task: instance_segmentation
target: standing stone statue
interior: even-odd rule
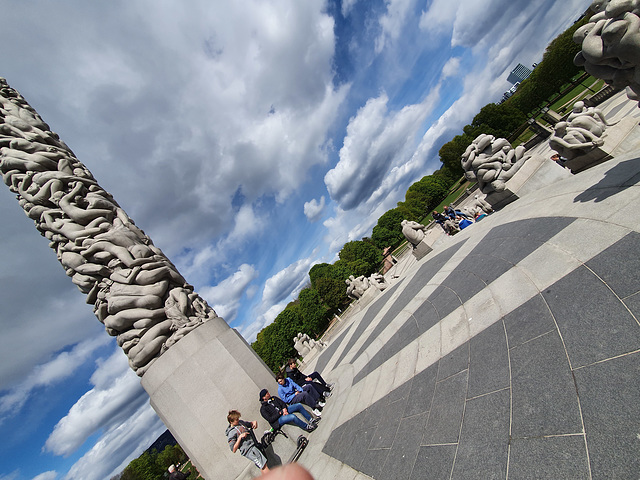
[[[493,135],[481,134],[471,143],[462,156],[461,163],[465,176],[469,180],[477,180],[478,186],[482,193],[501,192],[505,190],[507,181],[516,173],[530,156],[525,154],[525,148],[521,145],[514,149],[506,139],[502,138],[496,139]]]
[[[622,88],[626,87],[628,97],[633,100],[640,100],[640,2],[636,0],[594,0],[590,8],[598,13],[591,17],[588,23],[576,30],[573,37],[574,41],[582,46],[582,50],[577,54],[574,60],[575,64],[584,68],[588,73],[604,80],[613,87]]]
[[[131,368],[141,377],[158,357],[186,334],[217,315],[183,278],[171,262],[134,223],[108,192],[101,188],[91,173],[49,127],[19,93],[8,85],[5,79],[0,78],[0,171],[4,182],[15,195],[27,216],[33,220],[38,231],[48,239],[66,273],[86,296],[86,302],[93,305],[94,313],[110,335],[114,336],[128,357]]]
[[[344,281],[347,285],[347,295],[352,298],[357,300],[357,299],[361,298],[364,293],[369,287],[369,280],[362,275],[356,278],[352,274]]]

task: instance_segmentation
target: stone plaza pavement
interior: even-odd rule
[[[568,479],[639,479],[640,473],[640,150],[617,158],[528,195],[457,234],[439,239],[433,251],[418,263],[410,254],[400,276],[366,308],[346,320],[327,348],[301,369],[306,372],[317,370],[336,385],[333,397],[328,400],[321,421],[300,461],[317,480],[340,479]]]

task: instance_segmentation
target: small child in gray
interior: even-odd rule
[[[249,422],[240,419],[241,415],[239,411],[235,410],[230,410],[227,417],[229,424],[226,430],[226,434],[230,449],[234,454],[238,449],[242,455],[254,462],[257,467],[264,473],[268,472],[267,459],[257,445],[255,437],[251,429],[257,428],[257,421]]]

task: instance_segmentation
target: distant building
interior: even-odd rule
[[[513,84],[522,82],[522,81],[530,76],[533,71],[521,64],[518,64],[511,72],[508,77],[507,81]]]

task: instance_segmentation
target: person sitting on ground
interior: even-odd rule
[[[240,451],[241,455],[249,459],[264,473],[268,472],[267,460],[264,454],[260,449],[252,429],[257,428],[257,421],[249,422],[240,419],[241,415],[239,411],[235,410],[230,410],[227,416],[229,425],[226,430],[227,441],[232,452]]]
[[[432,216],[436,222],[440,225],[445,232],[446,233],[448,233],[447,229],[445,226],[446,217],[442,214],[434,210],[432,213]]]
[[[313,420],[311,416],[300,403],[295,403],[287,406],[285,402],[277,397],[271,396],[267,389],[261,389],[260,396],[261,405],[260,412],[262,416],[273,428],[277,430],[283,425],[291,423],[308,432],[311,432],[317,428],[317,423],[321,420],[319,415]],[[295,412],[300,413],[307,421],[306,423],[292,413]]]
[[[319,401],[319,395],[311,385],[305,385],[301,387],[289,378],[285,378],[282,373],[277,373],[276,378],[279,385],[278,388],[278,395],[289,405],[297,403],[301,403],[307,405],[313,409],[313,414],[320,417],[324,402]]]
[[[320,395],[319,400],[324,401],[323,398],[329,398],[333,389],[333,384],[328,384],[317,371],[307,375],[302,374],[297,367],[297,360],[294,358],[289,358],[286,370],[287,377],[294,381],[297,385],[311,385]]]
[[[188,478],[188,474],[183,473],[176,469],[176,466],[172,464],[168,468],[169,474],[168,478],[170,479],[168,480],[185,480]]]

